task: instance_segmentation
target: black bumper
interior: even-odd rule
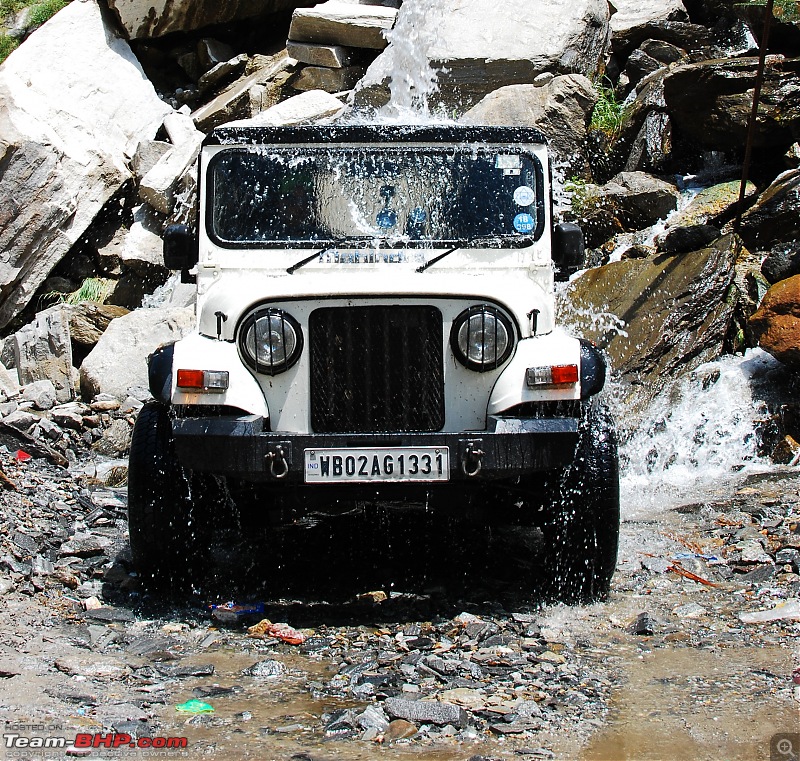
[[[514,477],[564,466],[572,460],[577,442],[579,420],[575,418],[513,419],[489,418],[489,430],[476,432],[446,433],[352,434],[299,434],[263,431],[264,419],[254,415],[239,417],[191,417],[172,420],[177,455],[183,465],[190,469],[256,482],[302,484],[304,480],[304,449],[367,447],[448,447],[450,451],[450,482],[471,482]]]

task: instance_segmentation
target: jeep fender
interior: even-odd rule
[[[174,344],[171,378],[171,403],[185,405],[224,405],[240,409],[250,414],[254,414],[269,420],[269,409],[263,393],[257,381],[241,361],[235,343],[208,338],[197,334],[193,334]],[[229,388],[223,392],[188,392],[176,387],[178,369],[225,371],[229,372]]]
[[[533,367],[564,365],[576,365],[581,368],[581,342],[561,331],[555,331],[549,334],[521,340],[518,344],[514,355],[494,385],[489,401],[487,411],[487,415],[497,415],[508,409],[524,403],[569,400],[578,400],[582,398],[581,383],[563,387],[529,387],[526,381],[527,369]]]

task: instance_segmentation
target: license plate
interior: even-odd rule
[[[432,482],[449,480],[449,449],[445,447],[414,447],[390,448],[343,448],[305,449],[305,483],[359,483],[382,482]]]

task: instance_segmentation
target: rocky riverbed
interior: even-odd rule
[[[0,592],[5,612],[0,639],[0,703],[5,723],[3,751],[8,758],[61,758],[87,750],[36,746],[35,738],[88,742],[101,735],[153,739],[150,750],[91,748],[88,758],[134,757],[151,753],[175,757],[307,759],[425,758],[446,759],[510,758],[603,760],[696,758],[769,759],[772,736],[800,731],[792,673],[800,664],[797,638],[800,616],[800,474],[791,468],[770,470],[721,482],[689,500],[663,501],[645,509],[623,505],[622,546],[609,602],[578,608],[550,607],[508,592],[514,585],[500,545],[481,554],[478,539],[461,538],[457,551],[414,562],[393,567],[394,586],[371,587],[367,550],[350,553],[336,530],[320,520],[288,563],[294,591],[291,600],[269,595],[269,578],[256,582],[258,544],[218,548],[217,571],[189,597],[155,596],[144,589],[130,567],[126,535],[124,469],[98,466],[84,453],[67,470],[42,458],[25,459],[8,439],[0,450]],[[315,529],[342,548],[341,555],[319,555]],[[389,529],[384,515],[361,544],[382,547],[380,535]],[[477,557],[459,574],[452,564]],[[186,737],[186,749],[164,745]]]

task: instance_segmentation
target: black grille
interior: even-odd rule
[[[444,427],[444,404],[442,316],[438,309],[428,306],[369,306],[317,309],[310,315],[311,415],[313,431],[321,433],[348,433],[410,431],[437,431]]]

